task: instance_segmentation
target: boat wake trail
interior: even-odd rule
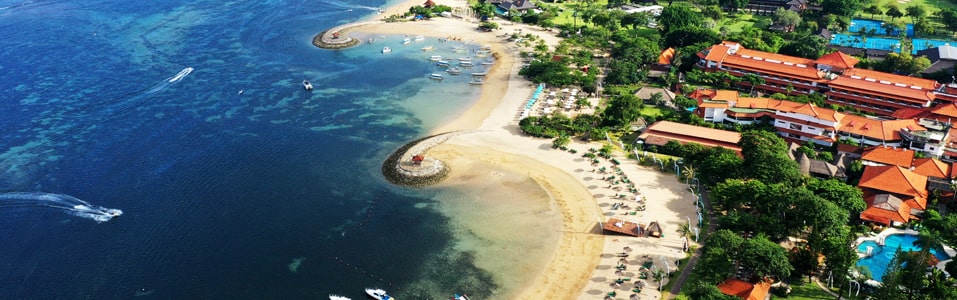
[[[320,2],[322,3],[337,7],[351,9],[365,9],[373,11],[379,11],[381,8],[376,7],[360,5],[349,3],[343,1],[335,0],[325,0]]]
[[[46,207],[61,210],[69,214],[80,217],[91,219],[99,223],[108,221],[115,217],[122,215],[122,211],[118,209],[111,209],[95,205],[65,194],[58,194],[38,192],[9,192],[0,194],[0,209],[7,208],[34,207]]]
[[[108,120],[145,104],[153,100],[162,92],[168,89],[175,84],[181,81],[195,69],[188,67],[182,70],[172,77],[165,79],[161,82],[146,90],[141,94],[126,100],[112,104],[100,111],[101,117],[97,119],[104,120]]]

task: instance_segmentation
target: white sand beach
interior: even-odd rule
[[[603,161],[598,167],[580,156],[589,148],[601,148],[601,143],[574,143],[569,147],[578,150],[578,154],[551,149],[551,140],[523,136],[518,127],[519,112],[534,91],[534,85],[518,75],[518,47],[496,35],[514,32],[521,27],[523,33],[534,33],[554,47],[560,39],[552,32],[528,25],[505,25],[496,32],[480,32],[473,20],[436,18],[429,21],[373,24],[352,28],[345,31],[399,34],[413,33],[433,37],[456,37],[468,42],[491,46],[499,59],[487,75],[480,99],[455,120],[436,129],[433,133],[468,129],[471,133],[454,138],[450,141],[429,151],[428,155],[441,159],[451,165],[452,173],[442,186],[455,186],[473,180],[487,180],[496,169],[526,175],[543,188],[561,211],[561,227],[553,229],[558,232],[555,250],[540,268],[527,268],[533,273],[527,283],[516,283],[513,291],[506,291],[503,297],[511,299],[540,299],[544,297],[559,299],[596,299],[616,290],[616,299],[627,299],[638,277],[637,268],[646,260],[654,260],[657,268],[673,268],[674,258],[683,256],[684,241],[676,231],[680,224],[696,220],[695,209],[691,195],[675,176],[663,174],[620,157],[622,174],[632,180],[643,195],[648,199],[645,210],[634,215],[623,215],[621,210],[611,210],[613,203],[623,201],[612,197],[618,194],[596,169],[601,166],[612,167],[611,163]],[[664,238],[603,235],[599,223],[612,216],[645,223],[656,221],[663,225]],[[406,11],[423,1],[409,1],[391,7],[378,18]],[[615,254],[623,251],[625,246],[630,247],[626,271],[617,275],[615,267],[620,259]],[[650,287],[642,290],[642,299],[656,299],[662,296],[654,289],[658,284],[649,278],[644,284]],[[476,265],[495,265],[496,257],[477,257]],[[611,283],[619,277],[633,277],[631,281],[616,289]],[[464,1],[437,0],[438,4],[460,7],[466,6]],[[470,173],[473,169],[484,174]]]

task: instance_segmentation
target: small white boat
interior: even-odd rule
[[[305,90],[310,91],[313,89],[313,85],[307,80],[303,80],[302,83],[303,87],[304,85]]]
[[[471,58],[467,57],[460,57],[459,56],[458,61],[463,62],[467,61],[471,61]]]
[[[388,53],[392,52],[392,49],[389,47],[385,47],[382,49],[382,53]]]
[[[464,61],[459,63],[459,66],[466,67],[472,67],[475,65],[472,62],[468,61]]]
[[[430,45],[431,46],[428,46],[421,48],[421,50],[426,51],[430,51],[434,50],[434,47]]]
[[[458,75],[462,73],[462,70],[456,67],[452,67],[447,70],[448,73],[452,75]]]
[[[487,75],[487,72],[474,72],[470,74],[475,77],[483,77]]]
[[[437,61],[436,65],[440,66],[447,67],[451,64],[450,63],[449,61],[448,61],[441,60]]]
[[[330,294],[329,297],[330,300],[350,300],[352,299],[347,297],[335,295]]]
[[[480,63],[483,65],[492,65],[496,62],[493,60],[489,61],[487,61]]]
[[[483,85],[484,83],[484,81],[480,79],[476,79],[478,80],[473,80],[469,82],[469,84],[474,85]]]
[[[386,291],[381,289],[367,289],[369,288],[365,289],[366,293],[371,297],[378,300],[394,300],[396,299],[388,295]]]
[[[416,41],[421,41],[425,39],[425,37],[421,35],[417,35],[419,36],[415,36],[414,39]]]
[[[407,44],[411,43],[411,39],[407,38],[406,38],[402,40],[402,44]]]
[[[442,56],[438,55],[433,55],[435,56],[431,56],[429,60],[434,62],[438,62],[438,61],[442,60]]]
[[[429,77],[430,79],[439,80],[443,80],[444,78],[442,74],[436,73],[431,73]]]

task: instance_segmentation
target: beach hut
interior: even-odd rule
[[[423,5],[424,8],[433,8],[431,7],[435,6],[435,2],[434,2],[431,0],[427,0]]]
[[[659,223],[660,222],[654,221],[649,224],[647,228],[647,232],[648,232],[650,236],[655,237],[659,237],[659,238],[663,236],[661,227]]]

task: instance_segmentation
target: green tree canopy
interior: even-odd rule
[[[799,25],[802,20],[801,16],[797,12],[779,7],[773,14],[774,23],[784,27],[786,32],[792,31]]]
[[[718,0],[718,3],[723,7],[731,11],[736,12],[741,8],[742,8],[746,7],[749,2],[749,0]]]
[[[754,275],[760,278],[768,277],[783,278],[787,278],[793,270],[793,266],[790,265],[785,249],[774,242],[769,240],[766,236],[759,234],[758,235],[746,240],[742,245],[737,257],[747,268],[751,269]]]
[[[752,130],[743,133],[739,142],[744,158],[744,175],[769,183],[790,182],[794,182],[798,180],[802,177],[795,161],[787,156],[788,147],[784,140],[775,133],[767,131]]]
[[[864,3],[860,0],[823,0],[821,4],[823,11],[840,16],[848,17],[860,11]]]
[[[862,191],[856,187],[847,184],[841,181],[834,179],[824,179],[810,178],[806,187],[816,195],[835,204],[845,210],[851,215],[858,215],[866,208],[866,204],[864,200]]]
[[[827,45],[827,42],[822,37],[808,34],[802,34],[795,39],[783,46],[781,48],[779,52],[783,54],[807,58],[816,59],[823,55]]]
[[[610,127],[619,127],[630,123],[636,120],[640,117],[641,107],[641,100],[632,94],[627,94],[613,97],[609,104],[605,109],[603,113],[602,125]]]
[[[700,14],[685,6],[668,6],[663,9],[658,18],[658,28],[661,32],[666,33],[675,29],[690,26],[700,26],[703,20]]]

